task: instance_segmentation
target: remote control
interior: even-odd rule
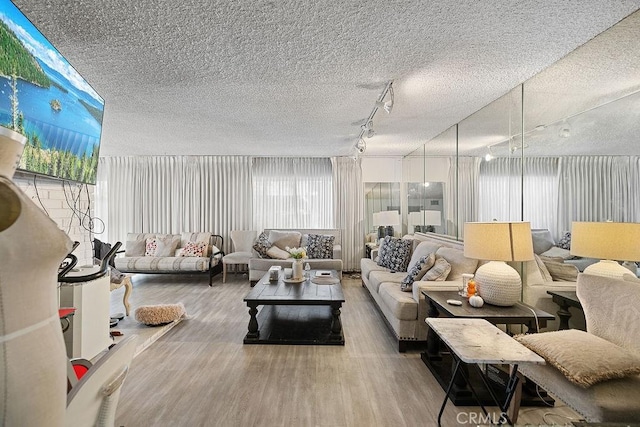
[[[462,302],[458,300],[450,299],[449,300],[448,298],[447,303],[451,305],[461,306],[462,304]]]

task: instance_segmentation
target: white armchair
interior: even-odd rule
[[[226,283],[227,264],[237,265],[242,265],[246,264],[248,267],[249,261],[253,257],[252,247],[257,237],[257,230],[234,230],[229,232],[232,243],[232,252],[224,256],[222,261],[223,265],[223,283]]]

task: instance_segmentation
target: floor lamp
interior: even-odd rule
[[[524,261],[533,260],[533,246],[530,226],[529,222],[473,222],[464,224],[464,255],[469,258],[490,261],[478,268],[475,274],[475,281],[478,289],[478,293],[486,303],[499,306],[512,306],[521,299],[522,281],[517,271],[505,262]]]
[[[621,279],[626,274],[637,274],[635,262],[640,261],[640,223],[598,222],[573,222],[572,227],[570,251],[572,255],[602,259],[600,261],[587,267],[583,273]],[[616,261],[630,261],[629,268],[621,265]]]

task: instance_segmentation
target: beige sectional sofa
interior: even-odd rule
[[[320,259],[314,258],[305,259],[305,264],[308,263],[311,269],[336,270],[341,277],[343,265],[341,243],[341,230],[337,229],[265,229],[264,234],[268,237],[270,244],[281,251],[287,247],[297,247],[308,246],[308,235],[334,236],[333,247],[331,253],[331,258]],[[292,259],[279,259],[265,256],[261,256],[254,248],[254,257],[249,260],[249,279],[252,286],[266,274],[271,266],[280,266],[283,268],[290,268],[292,264]]]
[[[224,253],[220,248],[224,247],[222,236],[206,232],[188,232],[178,234],[142,233],[128,233],[127,238],[124,257],[115,257],[115,268],[120,271],[128,273],[142,273],[153,274],[208,273],[210,287],[214,276],[222,271],[222,259]],[[198,252],[202,248],[202,255]]]

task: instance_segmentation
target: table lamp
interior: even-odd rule
[[[640,223],[598,222],[573,222],[572,225],[570,253],[573,255],[600,259],[602,260],[587,267],[583,273],[621,279],[624,274],[636,274],[635,268],[631,269],[620,265],[617,261],[629,261],[633,262],[640,261]]]
[[[464,255],[469,258],[490,261],[478,268],[475,274],[475,281],[478,288],[478,293],[486,303],[499,306],[511,306],[520,300],[522,285],[521,278],[517,271],[505,262],[533,260],[533,246],[530,226],[529,222],[472,222],[464,224]]]
[[[394,226],[400,225],[400,216],[398,211],[380,211],[378,217],[380,226],[385,226],[385,236],[394,236]]]
[[[434,226],[441,226],[441,212],[433,210],[425,210],[420,212],[424,214],[424,225],[427,225],[426,232],[434,232],[435,230]]]

